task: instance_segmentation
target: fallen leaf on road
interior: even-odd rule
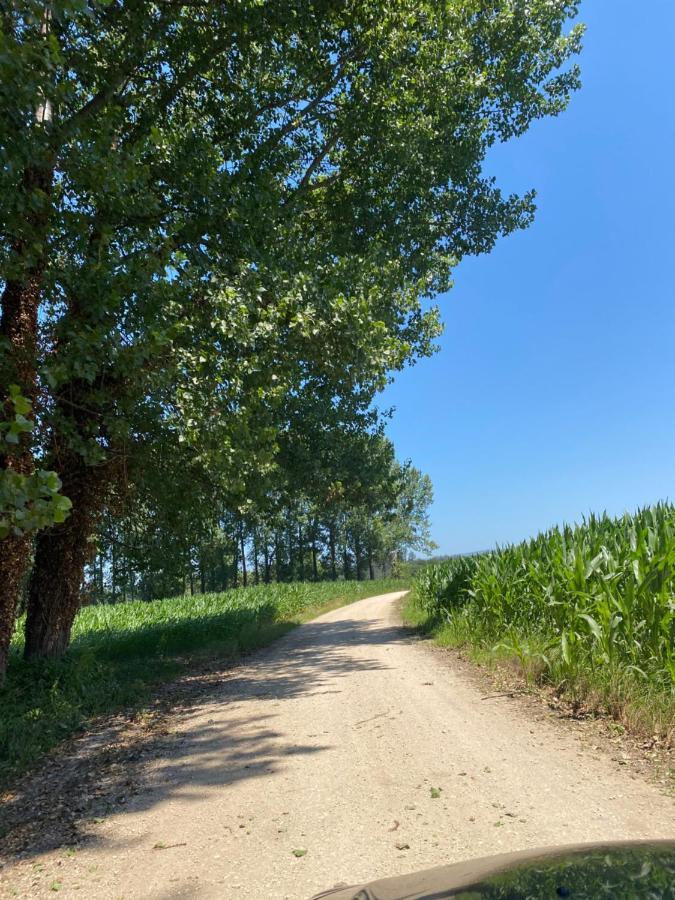
[[[307,850],[305,849],[296,849],[292,851],[293,855],[298,858],[302,857],[307,854]]]

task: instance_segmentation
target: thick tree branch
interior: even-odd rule
[[[120,94],[130,78],[145,60],[147,50],[152,43],[161,33],[167,23],[166,18],[161,17],[155,21],[154,25],[144,37],[135,52],[129,54],[124,61],[110,72],[105,84],[78,110],[65,120],[54,130],[51,142],[54,149],[60,148],[70,136],[77,132],[81,125],[110,103]]]
[[[347,64],[357,58],[356,48],[352,53],[346,55],[334,76],[320,93],[319,93],[282,127],[275,130],[254,150],[244,162],[238,174],[240,178],[249,173],[265,153],[275,148],[313,115],[322,102],[326,100],[345,76]]]
[[[231,47],[231,39],[224,42],[218,43],[196,58],[193,63],[173,79],[171,83],[165,85],[164,89],[152,103],[147,105],[142,116],[123,140],[121,145],[124,149],[134,144],[148,133],[157,119],[158,110],[165,112],[176,99],[182,91],[192,83],[194,79],[204,72],[208,64]]]
[[[310,185],[311,178],[316,172],[329,154],[334,148],[339,140],[340,134],[337,129],[330,139],[326,141],[323,147],[316,155],[307,168],[293,196],[298,196],[304,192]]]

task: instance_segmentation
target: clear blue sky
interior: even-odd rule
[[[648,10],[633,0],[585,0],[580,18],[588,25],[581,62],[584,84],[563,116],[538,123],[523,138],[497,149],[488,166],[505,190],[537,189],[538,214],[531,228],[501,241],[491,255],[464,261],[455,271],[455,288],[438,300],[446,327],[439,354],[400,374],[377,405],[397,407],[388,431],[400,458],[409,458],[433,479],[432,532],[441,552],[457,553],[522,539],[558,522],[578,520],[585,512],[606,510],[613,514],[675,495],[675,133],[673,48],[675,44],[675,1],[652,0]]]

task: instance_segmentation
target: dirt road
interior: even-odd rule
[[[29,896],[49,895],[55,878],[62,897],[129,898],[234,898],[303,900],[320,889],[513,849],[590,840],[675,836],[675,805],[655,787],[632,777],[607,757],[585,750],[575,735],[554,723],[536,722],[517,705],[505,699],[482,700],[478,687],[452,668],[445,653],[434,652],[400,628],[395,595],[385,595],[337,610],[301,627],[229,674],[210,698],[178,720],[163,756],[147,764],[142,790],[119,812],[91,826],[92,842],[55,866],[55,854],[21,865],[38,867]],[[23,896],[26,882],[22,877],[15,888]],[[4,885],[12,885],[11,871],[5,870]]]

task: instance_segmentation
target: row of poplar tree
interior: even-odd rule
[[[0,675],[4,672],[21,597],[26,596],[25,653],[28,658],[60,655],[66,648],[104,520],[129,554],[135,516],[153,517],[170,554],[199,553],[209,542],[181,537],[181,518],[209,509],[211,536],[234,514],[246,527],[245,547],[257,526],[288,509],[318,510],[325,530],[333,500],[351,512],[371,507],[349,499],[349,478],[330,462],[331,447],[377,438],[378,424],[372,402],[391,372],[432,351],[439,316],[423,302],[450,286],[451,270],[463,256],[489,251],[498,237],[530,223],[534,197],[504,195],[482,168],[489,147],[524,132],[533,120],[562,111],[579,80],[572,58],[580,48],[580,29],[567,27],[577,10],[572,0],[279,0],[226,2],[193,0],[25,0],[0,6]]]
[[[365,484],[351,471],[347,485],[333,480],[322,497],[313,500],[304,492],[286,496],[269,494],[264,508],[247,508],[244,512],[219,509],[216,496],[209,494],[210,503],[202,511],[175,507],[175,498],[169,498],[170,507],[161,507],[162,497],[126,505],[124,515],[105,514],[96,537],[96,554],[85,575],[84,602],[110,602],[139,599],[148,600],[177,594],[216,591],[252,584],[306,580],[369,579],[395,574],[410,551],[431,549],[427,511],[433,494],[429,479],[409,464],[402,465],[393,459],[393,448],[387,440],[377,437],[378,458],[383,464],[376,481]]]

